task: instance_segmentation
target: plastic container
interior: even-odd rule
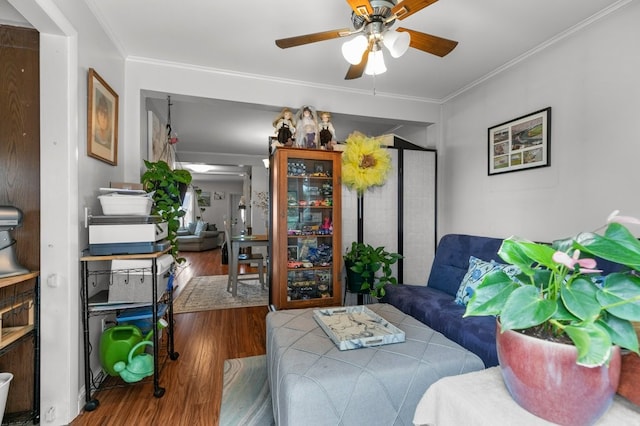
[[[153,315],[151,306],[147,307],[126,310],[117,315],[116,319],[119,325],[133,325],[137,327],[141,330],[142,334],[146,334],[154,328],[152,319]],[[167,310],[167,304],[162,303],[158,305],[158,318],[162,318]]]
[[[107,195],[100,195],[98,198],[101,204],[104,215],[149,215],[150,213],[153,202],[152,198],[147,196],[114,194],[109,194]]]
[[[10,386],[10,382],[11,382],[13,378],[13,374],[5,372],[6,373],[0,373],[0,425],[3,419],[6,406],[6,403]]]

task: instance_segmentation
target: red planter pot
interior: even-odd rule
[[[496,335],[498,356],[503,379],[513,399],[526,410],[546,420],[563,425],[592,425],[607,410],[611,403],[619,382],[621,361],[620,348],[615,346],[609,366],[589,368],[576,364],[577,350],[574,346],[543,340],[510,330],[501,334],[499,323]]]

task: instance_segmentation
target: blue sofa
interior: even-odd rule
[[[469,267],[469,257],[473,256],[486,261],[494,260],[503,263],[496,253],[504,239],[457,234],[449,234],[442,237],[437,248],[427,286],[405,284],[394,286],[386,285],[386,295],[381,301],[391,304],[479,356],[487,368],[498,365],[498,361],[495,342],[496,324],[495,317],[473,317],[463,318],[465,307],[454,301],[461,282]]]
[[[390,285],[385,286],[386,294],[381,301],[392,305],[413,317],[479,356],[487,368],[498,365],[498,360],[495,341],[496,331],[496,321],[494,316],[463,317],[466,307],[455,302],[456,294],[465,275],[469,268],[469,257],[473,256],[488,262],[493,260],[499,263],[505,263],[496,255],[504,239],[459,234],[449,234],[442,237],[438,245],[427,286],[403,284],[394,286]],[[598,269],[603,270],[603,275],[622,270],[621,266],[602,259],[596,258]]]

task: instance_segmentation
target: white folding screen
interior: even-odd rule
[[[363,242],[375,247],[384,246],[389,251],[403,253],[403,258],[400,278],[397,264],[394,268],[394,275],[406,284],[426,285],[435,251],[436,233],[436,176],[437,158],[435,150],[425,150],[395,136],[395,148],[387,148],[392,158],[393,168],[387,181],[383,186],[367,190],[363,197]],[[343,250],[348,249],[353,241],[357,241],[358,214],[356,191],[344,190],[342,199],[343,213]]]
[[[436,206],[436,151],[405,151],[404,160],[403,209],[403,254],[405,258],[403,264],[403,283],[426,285],[435,252],[436,226],[435,210]]]

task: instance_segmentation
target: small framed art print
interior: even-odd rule
[[[551,107],[546,108],[492,127],[488,129],[488,174],[491,175],[534,168],[550,166]]]

